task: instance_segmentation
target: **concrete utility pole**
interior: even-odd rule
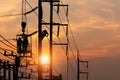
[[[80,73],[79,70],[80,72],[80,68],[79,61],[80,61],[79,58],[79,49],[77,52],[77,80],[80,80]]]
[[[42,40],[41,36],[42,30],[42,12],[43,14],[42,9],[42,0],[38,0],[38,80],[42,80],[42,65],[39,60],[42,54]]]
[[[52,33],[53,29],[52,26],[53,28],[52,22],[53,24],[53,4],[52,0],[50,0],[50,80],[52,80],[52,63],[53,65],[52,56],[52,49],[53,51],[52,46],[52,39],[53,41],[52,37]]]
[[[86,61],[80,60],[79,55],[79,51],[77,51],[77,80],[81,80],[81,75],[86,75],[86,80],[89,80],[88,73],[88,61]],[[85,72],[84,69],[83,71],[80,64],[84,64],[86,66],[85,70],[86,68]]]

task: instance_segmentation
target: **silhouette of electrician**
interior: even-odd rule
[[[29,34],[25,34],[26,22],[22,22],[21,24],[22,28],[22,32],[24,33],[19,35],[22,36],[22,40],[19,36],[19,40],[18,38],[17,43],[18,53],[24,53],[28,51],[28,38],[27,37],[31,36],[36,33],[36,32]],[[42,39],[46,36],[48,36],[48,32],[45,30],[44,29],[41,33],[41,37]]]
[[[18,53],[21,53],[22,51],[22,41],[20,37],[19,37],[17,41],[17,49]]]
[[[22,45],[23,49],[23,52],[26,52],[27,51],[28,43],[28,39],[26,38],[24,38],[22,42],[23,46]]]
[[[42,39],[46,36],[48,36],[48,32],[45,30],[43,30],[41,34]]]

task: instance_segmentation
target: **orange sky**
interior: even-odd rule
[[[117,74],[120,74],[119,69],[120,65],[119,61],[120,53],[120,18],[119,13],[120,15],[120,10],[119,3],[120,5],[120,0],[63,0],[64,3],[68,3],[69,5],[69,17],[72,30],[77,43],[77,45],[80,51],[80,53],[83,58],[84,59],[89,60],[90,66],[90,70],[91,80],[115,80],[115,79],[119,80],[120,78],[120,76]],[[9,39],[11,39],[15,38],[15,35],[19,33],[20,33],[21,28],[20,26],[21,20],[21,16],[15,16],[11,17],[0,17],[0,34],[4,36]],[[0,16],[4,15],[8,15],[12,14],[21,13],[21,0],[11,0],[13,1],[5,0],[0,0]],[[29,30],[30,32],[38,30],[37,29],[37,16],[33,13],[28,15],[28,24]],[[65,57],[65,54],[62,52],[64,51],[59,50],[61,54],[55,54],[56,56],[60,56],[60,58],[55,57],[57,66],[59,66],[58,65],[57,61],[61,62],[59,63],[62,70],[63,71],[65,70],[63,69],[62,69],[65,64],[63,63],[62,65],[63,60],[61,59],[63,56]],[[36,7],[37,3],[37,0],[29,0],[32,6],[35,7]],[[47,16],[44,16],[45,20],[48,15],[49,10],[45,10],[44,13]],[[45,9],[49,8],[45,6]],[[30,9],[31,8],[28,8],[28,12]],[[73,60],[72,60],[73,62],[75,61]],[[63,59],[66,60],[65,58]],[[105,66],[105,70],[104,68]]]

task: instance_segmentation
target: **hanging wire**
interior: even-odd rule
[[[18,48],[10,42],[1,35],[0,36],[0,37],[10,44],[12,46],[15,48]]]
[[[22,5],[21,13],[22,17],[21,18],[21,23],[23,20],[23,12],[24,6],[23,8],[24,3],[24,0],[22,0],[22,4],[21,7]]]
[[[59,74],[58,70],[56,68],[54,64],[53,67],[53,68],[56,74]]]
[[[21,22],[25,21],[26,23],[27,20],[25,12],[26,14],[26,0],[22,0],[22,8],[21,13],[22,15]]]
[[[2,15],[0,17],[5,17],[14,16],[18,16],[30,13],[32,11],[34,11],[34,12],[37,16],[39,15],[33,10],[37,10],[35,9],[39,7],[37,7],[33,8],[27,0],[25,0],[25,1],[32,10],[25,13],[20,13],[14,14]],[[25,5],[24,4],[24,0],[22,0],[22,5],[21,6]],[[24,10],[23,6],[21,12],[23,12],[23,8]],[[23,18],[22,17],[22,19],[23,19]]]
[[[0,42],[4,44],[10,48],[14,49],[15,50],[17,49],[15,48],[14,48],[1,40],[0,41]]]
[[[1,15],[0,17],[4,17],[15,16],[20,16],[22,14],[20,13],[16,14],[12,14],[8,15]]]
[[[8,58],[12,60],[13,60],[13,58],[7,57]],[[5,55],[1,52],[0,53],[1,55]]]
[[[12,50],[7,49],[0,47],[0,50],[12,51]]]
[[[7,49],[0,47],[0,50],[8,51],[9,52],[13,52],[12,50]],[[14,55],[15,54],[18,54],[16,53],[14,51]]]
[[[37,16],[39,15],[35,12],[35,10],[34,9],[28,1],[26,0],[26,2],[29,6],[34,12]],[[38,8],[37,6],[36,8]]]
[[[68,59],[70,67],[74,75],[74,77],[78,78],[77,77],[73,67],[71,62],[70,59]]]

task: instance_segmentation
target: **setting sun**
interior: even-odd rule
[[[49,56],[47,55],[42,55],[41,59],[41,63],[44,64],[49,64]]]

